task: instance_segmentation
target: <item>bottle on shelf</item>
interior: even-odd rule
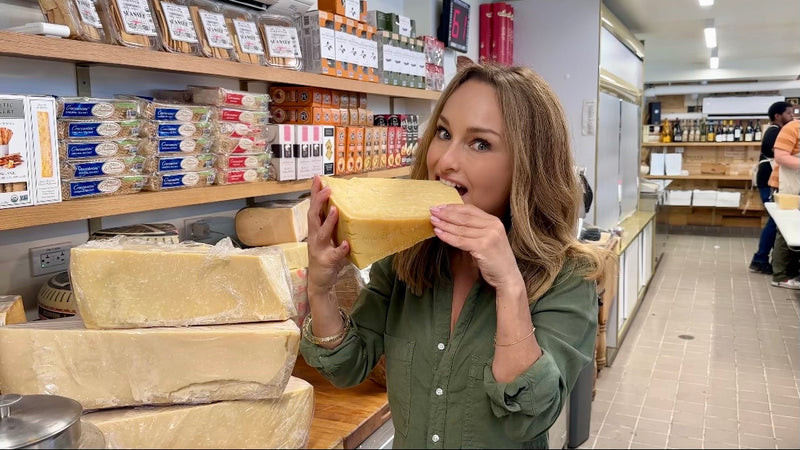
[[[707,126],[706,133],[706,142],[716,142],[716,132],[714,122],[710,121]]]
[[[723,124],[724,121],[719,121],[717,124],[717,128],[715,134],[716,134],[716,138],[715,142],[725,142],[726,138],[725,130]]]
[[[667,119],[664,119],[661,128],[661,143],[672,143],[672,133],[670,123]]]
[[[690,124],[686,120],[681,128],[682,136],[682,141],[685,142],[689,142],[690,140],[689,136],[690,128]]]
[[[759,121],[756,121],[754,129],[754,133],[753,140],[759,143],[762,139],[762,130],[761,125]]]
[[[726,142],[733,142],[734,140],[734,132],[733,121],[729,119],[728,124],[726,131]]]
[[[754,137],[754,129],[752,123],[752,121],[749,121],[745,130],[744,139],[745,142],[752,142]]]
[[[697,142],[701,141],[701,129],[700,124],[698,120],[695,120],[695,121],[693,129],[693,142]]]
[[[734,142],[739,142],[743,141],[742,132],[742,128],[740,124],[740,121],[737,120],[734,129]]]
[[[673,142],[683,142],[683,136],[681,127],[680,122],[679,120],[676,120],[673,129]]]

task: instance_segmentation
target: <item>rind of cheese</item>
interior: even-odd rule
[[[277,244],[271,247],[282,251],[286,260],[287,266],[290,270],[308,267],[308,247],[306,242],[293,242],[289,243]]]
[[[206,405],[132,408],[103,411],[83,415],[83,420],[93,424],[103,433],[108,448],[215,448],[304,448],[308,442],[314,407],[314,397],[313,386],[301,379],[292,377],[288,382],[285,392],[278,399],[249,401],[226,401]]]
[[[237,236],[241,242],[249,246],[266,246],[291,242],[298,242],[304,240],[308,235],[308,225],[307,216],[310,206],[310,200],[306,198],[301,200],[280,200],[265,202],[246,207],[238,211],[235,218],[235,225]]]
[[[0,326],[13,324],[24,323],[27,321],[25,314],[24,306],[21,295],[0,295]]]
[[[349,258],[360,270],[382,258],[406,249],[419,242],[434,236],[433,228],[430,222],[430,208],[444,204],[459,204],[463,203],[458,191],[437,181],[425,180],[366,178],[341,179],[324,177],[323,184],[332,188],[329,204],[339,208],[339,218],[336,234],[337,245],[346,239],[350,244]]]
[[[70,276],[79,311],[87,328],[125,328],[222,324],[289,319],[295,313],[287,271],[281,253],[272,249],[236,249],[220,243],[216,246],[200,245],[142,243],[123,238],[116,238],[108,241],[93,241],[71,249]]]
[[[283,392],[296,360],[300,336],[298,327],[291,321],[176,328],[154,328],[130,330],[87,330],[78,317],[65,318],[0,327],[0,391],[22,394],[48,394],[65,396],[81,403],[85,410],[136,405],[202,403],[224,400],[278,398]]]

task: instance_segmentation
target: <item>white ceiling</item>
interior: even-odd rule
[[[646,84],[662,84],[674,82],[749,80],[753,81],[774,80],[796,80],[800,74],[800,0],[716,0],[712,7],[699,7],[698,0],[604,0],[605,5],[623,22],[636,37],[645,42],[645,69],[644,78]],[[705,20],[715,19],[720,63],[718,70],[709,69],[710,49],[706,48],[703,31]]]

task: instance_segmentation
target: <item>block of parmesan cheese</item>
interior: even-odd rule
[[[348,257],[360,269],[382,258],[408,248],[423,240],[434,236],[433,228],[430,222],[430,208],[442,204],[459,204],[463,202],[457,190],[438,181],[376,178],[360,178],[346,179],[323,177],[323,184],[331,187],[331,194],[329,203],[339,209],[339,218],[336,235],[337,244],[348,239],[351,249]]]
[[[286,260],[288,269],[292,270],[293,269],[304,268],[308,267],[308,248],[306,242],[292,242],[288,243],[278,244],[271,247],[282,251]]]
[[[70,276],[79,311],[87,328],[124,328],[221,324],[288,319],[295,313],[287,270],[279,252],[273,249],[235,249],[227,238],[214,246],[204,245],[143,243],[129,238],[120,237],[105,241],[93,241],[71,249]]]
[[[18,295],[0,295],[0,326],[21,323],[25,323],[26,319],[22,297]]]
[[[314,407],[313,386],[303,380],[292,377],[280,398],[269,400],[243,401],[226,401],[206,405],[127,408],[95,412],[84,415],[83,420],[96,426],[103,434],[108,448],[160,448],[181,449],[204,448],[302,448],[307,445]]]
[[[307,216],[310,205],[310,200],[306,198],[301,200],[278,200],[265,202],[246,207],[238,211],[235,218],[235,227],[238,238],[243,243],[249,246],[265,246],[290,242],[298,242],[304,240],[308,234],[308,225]]]
[[[222,400],[275,398],[280,396],[293,369],[299,347],[299,328],[291,321],[191,327],[100,330],[86,329],[78,316],[0,327],[0,391],[22,394],[49,394],[66,396],[80,402],[85,410],[147,404],[167,404],[204,403]]]

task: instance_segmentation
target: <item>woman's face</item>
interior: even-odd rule
[[[473,204],[486,212],[502,218],[508,208],[512,174],[512,155],[504,143],[504,130],[500,107],[493,87],[481,81],[469,80],[455,90],[445,104],[437,124],[430,124],[437,127],[436,134],[429,147],[427,155],[427,166],[429,178],[457,188],[465,204]]]

